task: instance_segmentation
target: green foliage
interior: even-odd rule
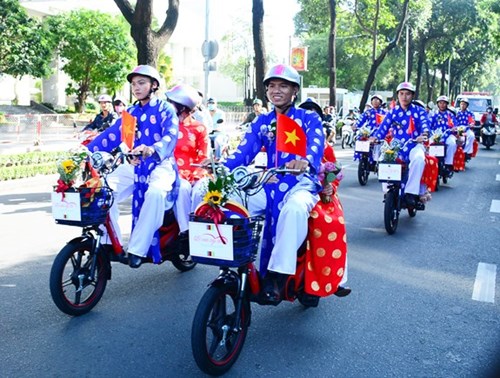
[[[117,18],[97,11],[80,10],[47,18],[47,24],[54,36],[58,41],[58,52],[65,63],[62,70],[68,74],[75,84],[68,85],[67,94],[77,94],[82,105],[89,92],[97,96],[105,87],[109,93],[113,93],[123,85],[126,75],[131,69],[134,63],[135,51],[125,23],[122,18]]]
[[[30,177],[40,174],[44,175],[57,173],[57,169],[56,162],[64,156],[69,156],[67,152],[32,152],[28,153],[0,155],[0,181]]]
[[[425,58],[431,74],[435,70],[447,69],[448,60],[451,56],[451,85],[457,91],[461,83],[463,90],[483,90],[489,87],[498,92],[496,59],[500,54],[500,8],[498,0],[421,0],[410,2],[408,21],[411,32],[410,54],[413,70],[410,79],[415,83],[419,43],[425,39]],[[345,88],[352,91],[363,88],[371,64],[373,44],[373,32],[376,0],[357,0],[360,23],[354,13],[355,0],[337,0],[336,62],[337,68],[337,87]],[[303,39],[303,44],[309,47],[308,72],[304,73],[304,85],[328,86],[328,36],[330,25],[328,0],[297,0],[302,9],[295,18],[296,33]],[[384,60],[378,70],[372,89],[391,90],[405,77],[405,33],[401,42]],[[379,17],[377,44],[377,52],[381,51],[394,36],[394,28],[401,13],[402,0],[380,0],[381,10]],[[441,84],[438,78],[435,83],[436,87]],[[425,75],[425,66],[421,74]]]
[[[19,76],[30,75],[34,77],[40,77],[47,76],[50,72],[49,65],[52,59],[53,46],[51,40],[40,22],[29,17],[23,7],[21,7],[18,0],[0,0],[0,74],[8,74],[16,77]]]

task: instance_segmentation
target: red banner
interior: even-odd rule
[[[307,71],[307,47],[293,47],[295,48],[291,48],[290,55],[290,65],[295,69],[298,71]]]

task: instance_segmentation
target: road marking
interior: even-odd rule
[[[490,212],[500,213],[500,200],[492,200],[490,208]]]
[[[494,303],[495,293],[496,271],[496,264],[489,264],[480,262],[478,265],[472,296],[472,300]]]
[[[497,174],[496,177],[496,181],[500,181],[500,174]]]

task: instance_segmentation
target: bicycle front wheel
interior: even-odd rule
[[[205,373],[218,376],[227,372],[236,361],[243,347],[246,337],[251,315],[249,302],[244,299],[241,308],[238,323],[236,318],[237,300],[237,285],[223,285],[221,286],[212,286],[206,291],[199,304],[193,321],[191,339],[193,355],[198,366]]]

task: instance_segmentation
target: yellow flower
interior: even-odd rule
[[[394,152],[393,150],[387,150],[386,153],[387,154],[391,155],[395,153]]]
[[[212,205],[220,205],[222,201],[222,193],[218,191],[210,191],[205,194],[204,199],[205,202]]]
[[[76,166],[72,160],[66,160],[61,163],[63,169],[66,174],[71,174],[76,168]]]

